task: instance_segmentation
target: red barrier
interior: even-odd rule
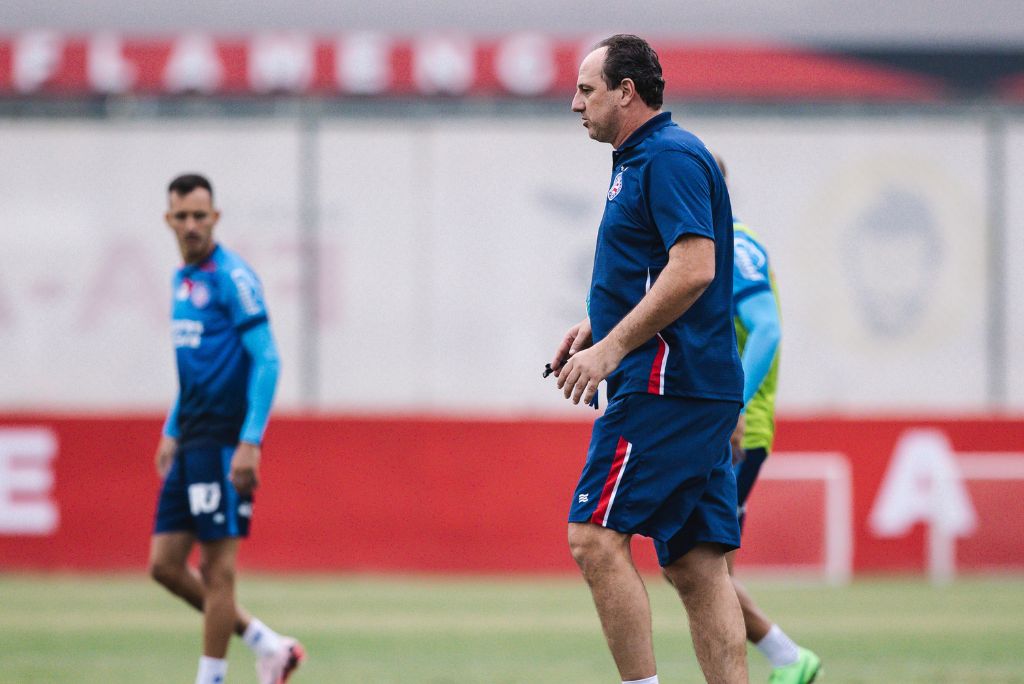
[[[246,567],[274,570],[485,572],[574,572],[565,541],[565,517],[589,436],[589,422],[342,418],[274,418],[268,436],[250,541],[242,549]],[[953,539],[954,560],[961,569],[1024,568],[1024,420],[893,420],[805,419],[780,421],[775,458],[778,466],[797,454],[829,452],[848,468],[852,497],[852,569],[856,571],[920,571],[933,562],[943,540]],[[160,425],[159,418],[65,417],[41,416],[0,417],[0,569],[136,569],[144,566],[158,485],[152,459]],[[742,562],[748,565],[811,565],[824,563],[826,494],[823,481],[780,478],[761,481],[753,494]],[[953,479],[942,477],[942,466],[954,464]],[[649,552],[643,552],[643,565],[653,567]],[[948,502],[967,504],[949,509]]]
[[[191,33],[170,37],[120,36],[107,32],[91,35],[30,31],[0,38],[0,96],[119,94],[180,95],[186,93],[222,95],[314,94],[332,96],[430,96],[571,97],[581,58],[593,41],[515,34],[493,38],[454,35],[392,36],[289,34],[259,34],[248,36],[210,36]],[[943,79],[834,51],[779,44],[744,44],[655,41],[665,73],[667,98],[911,101],[937,101],[948,94]]]

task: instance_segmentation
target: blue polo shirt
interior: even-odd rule
[[[680,318],[629,354],[607,380],[609,401],[618,395],[634,392],[742,402],[743,377],[733,322],[733,223],[728,191],[716,162],[700,140],[671,121],[670,113],[664,111],[641,126],[613,153],[612,178],[598,235],[589,302],[589,314],[595,342],[604,338],[642,299],[668,262],[668,251],[683,235],[696,234],[715,241],[716,276],[708,288]]]
[[[261,284],[253,271],[237,254],[218,245],[207,259],[198,264],[182,266],[173,276],[172,337],[176,353],[180,390],[177,404],[176,425],[179,441],[183,446],[204,443],[236,445],[249,405],[248,387],[252,361],[242,342],[243,333],[268,321]]]

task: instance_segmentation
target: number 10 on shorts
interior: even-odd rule
[[[199,483],[193,484],[188,487],[188,492],[190,509],[193,516],[216,511],[219,505],[221,497],[220,483],[214,482],[212,483]]]

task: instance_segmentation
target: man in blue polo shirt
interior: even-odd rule
[[[168,188],[169,208],[164,218],[175,235],[184,264],[174,275],[172,286],[172,337],[176,353],[180,390],[166,420],[155,458],[158,475],[163,478],[150,550],[150,571],[155,580],[204,614],[203,649],[195,684],[220,684],[226,680],[226,655],[232,631],[239,635],[257,656],[256,665],[260,684],[278,684],[287,680],[305,656],[300,643],[278,634],[236,604],[234,592],[236,559],[240,539],[248,536],[262,443],[278,375],[278,358],[258,277],[238,255],[214,242],[213,233],[220,214],[214,207],[212,185],[203,175],[187,174],[174,179]],[[187,560],[197,540],[200,548],[200,574],[189,567]]]
[[[573,497],[569,518],[569,544],[594,597],[604,632],[623,682],[657,684],[650,611],[646,589],[632,562],[629,547],[632,534],[653,537],[665,575],[678,590],[688,614],[697,657],[708,682],[745,682],[747,678],[743,618],[727,569],[726,552],[739,547],[735,481],[728,442],[741,408],[743,380],[732,316],[733,229],[729,195],[716,162],[698,138],[678,127],[661,109],[664,83],[658,57],[646,42],[635,36],[617,35],[603,41],[583,59],[572,104],[593,139],[613,145],[613,166],[603,219],[599,227],[587,317],[566,333],[551,363],[566,399],[589,402],[606,379],[609,407],[595,423],[586,463]]]

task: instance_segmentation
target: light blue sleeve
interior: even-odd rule
[[[256,444],[261,444],[268,420],[279,373],[279,358],[269,324],[264,321],[245,330],[242,334],[241,340],[252,361],[248,385],[248,408],[240,436],[240,441]]]
[[[745,297],[736,304],[736,313],[748,333],[742,357],[742,365],[745,376],[743,398],[745,406],[755,394],[770,370],[781,339],[781,325],[775,298],[771,291],[762,291]]]
[[[162,433],[167,436],[176,439],[180,438],[180,432],[178,426],[178,418],[180,399],[180,392],[176,397],[171,407],[164,424]]]

